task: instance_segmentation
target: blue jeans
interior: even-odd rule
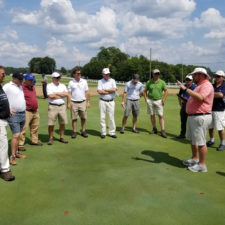
[[[23,128],[25,123],[26,117],[25,111],[23,112],[16,112],[11,116],[9,117],[8,122],[10,127],[13,134],[17,134],[21,132]]]

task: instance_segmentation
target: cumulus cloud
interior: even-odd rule
[[[18,39],[18,35],[16,30],[13,30],[8,27],[4,29],[3,30],[0,34],[0,40],[10,40],[8,39],[16,40]]]
[[[54,37],[53,37],[47,42],[46,47],[45,53],[50,56],[53,57],[64,57],[67,53],[67,49],[64,44],[63,41],[59,40],[58,40]]]
[[[154,18],[163,17],[185,17],[189,15],[195,10],[196,4],[194,0],[135,0],[137,1],[129,0],[109,0],[110,4],[111,2],[111,7],[123,12],[131,11],[139,15],[144,15],[148,17]]]
[[[53,35],[61,35],[65,39],[69,41],[80,42],[89,41],[98,42],[103,38],[112,37],[116,38],[118,31],[116,23],[116,16],[115,12],[111,9],[106,7],[102,7],[95,15],[90,15],[85,12],[80,12],[75,10],[72,5],[70,0],[42,0],[40,6],[42,7],[39,11],[27,13],[22,11],[18,13],[13,19],[13,23],[17,23],[37,25],[38,24]]]

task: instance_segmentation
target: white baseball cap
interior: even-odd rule
[[[105,68],[102,70],[102,74],[110,74],[110,72],[109,68]]]
[[[154,69],[153,72],[153,74],[160,73],[160,70],[158,69]]]
[[[195,68],[193,72],[190,74],[193,75],[196,73],[201,73],[205,75],[209,78],[210,78],[210,77],[207,72],[205,68]]]
[[[186,75],[185,79],[193,80],[193,78],[191,74],[187,74],[189,75]]]
[[[220,76],[225,77],[225,75],[224,71],[220,70],[219,70],[214,74]]]
[[[53,72],[51,76],[53,77],[51,78],[55,78],[60,77],[60,74],[57,72]]]

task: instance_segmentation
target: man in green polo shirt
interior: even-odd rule
[[[160,72],[159,69],[155,69],[154,71],[153,69],[153,79],[149,80],[146,84],[145,90],[144,93],[144,97],[147,104],[148,114],[150,114],[150,118],[153,126],[153,130],[148,133],[152,134],[156,134],[157,132],[155,115],[158,115],[161,129],[161,136],[165,138],[167,137],[166,133],[165,132],[164,121],[163,112],[163,108],[166,98],[168,94],[167,86],[163,80],[159,79]]]

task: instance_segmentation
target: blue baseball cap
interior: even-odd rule
[[[33,75],[31,74],[26,74],[24,78],[28,80],[34,80],[35,79]]]

